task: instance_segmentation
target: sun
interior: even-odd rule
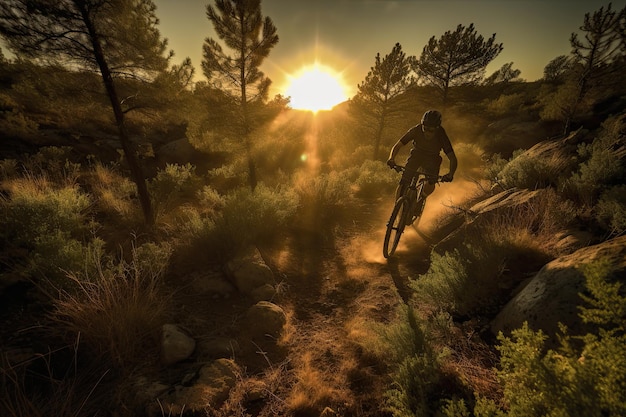
[[[315,112],[322,110],[330,110],[336,105],[347,100],[348,98],[341,74],[328,67],[316,63],[312,66],[303,67],[297,74],[288,76],[288,85],[285,91],[285,96],[290,97],[290,104],[293,109],[304,110]]]

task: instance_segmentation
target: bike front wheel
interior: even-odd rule
[[[405,227],[407,218],[410,214],[410,205],[409,200],[405,197],[401,197],[396,203],[390,216],[385,235],[383,247],[383,254],[385,258],[392,256],[395,252]]]

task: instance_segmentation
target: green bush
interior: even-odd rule
[[[42,276],[51,279],[64,277],[66,271],[75,271],[82,268],[85,253],[89,245],[89,220],[85,215],[91,203],[90,199],[75,186],[68,186],[58,189],[52,188],[45,179],[23,179],[12,181],[8,197],[0,200],[2,211],[0,219],[0,239],[7,250],[16,251],[25,250],[29,254],[22,260],[13,259],[18,272],[32,278]]]
[[[366,160],[357,170],[358,175],[355,181],[356,190],[355,195],[364,198],[378,198],[382,196],[392,195],[399,180],[399,175],[385,164],[379,161]]]
[[[603,124],[603,129],[592,143],[579,145],[578,152],[581,162],[578,171],[571,176],[565,184],[565,192],[590,208],[596,204],[599,197],[606,187],[623,184],[626,179],[626,166],[616,150],[620,149],[622,138],[618,130],[625,124],[621,118],[609,118]]]
[[[157,212],[162,213],[171,209],[175,206],[180,204],[193,198],[202,184],[202,180],[195,173],[195,167],[190,164],[183,165],[171,164],[167,164],[165,169],[158,171],[156,177],[150,181],[150,190]]]
[[[430,415],[434,409],[433,405],[436,401],[437,388],[442,375],[439,364],[445,352],[438,355],[431,348],[425,337],[425,332],[420,326],[417,316],[411,307],[400,306],[398,317],[394,322],[379,326],[375,329],[379,336],[379,345],[374,346],[377,352],[391,368],[390,374],[392,381],[391,386],[385,394],[384,410],[395,416],[410,417],[417,415]]]
[[[526,99],[524,94],[519,93],[515,94],[504,94],[500,95],[497,99],[489,102],[486,107],[487,110],[494,115],[498,116],[502,116],[510,114],[518,114],[520,110],[524,104]]]
[[[337,220],[344,214],[348,208],[353,207],[354,203],[352,196],[352,182],[347,175],[345,171],[339,172],[333,171],[329,173],[324,173],[314,176],[310,176],[304,173],[295,179],[295,184],[294,188],[299,200],[298,215],[299,219],[304,222],[306,227],[319,231],[326,230],[334,225]]]
[[[198,238],[197,244],[206,246],[209,252],[207,257],[222,261],[229,259],[251,244],[274,237],[280,230],[290,226],[296,213],[299,201],[298,196],[293,190],[279,187],[272,189],[261,184],[253,191],[246,187],[239,189],[224,197],[224,205],[220,215],[212,220],[191,211],[186,211],[197,228],[194,233]]]
[[[496,176],[500,185],[507,189],[512,188],[518,188],[533,189],[544,188],[551,185],[558,185],[561,181],[561,177],[569,172],[570,160],[560,156],[540,157],[534,156],[522,150],[514,151],[512,158],[503,166],[501,170]]]
[[[510,338],[499,334],[500,344],[498,348],[501,354],[499,376],[504,388],[504,409],[498,410],[493,401],[481,401],[476,406],[475,415],[480,416],[622,416],[626,414],[626,336],[624,324],[626,317],[626,298],[621,290],[621,286],[608,260],[599,260],[581,267],[586,279],[588,292],[581,295],[588,306],[581,306],[581,317],[584,321],[598,326],[598,331],[581,337],[568,335],[563,328],[559,350],[545,350],[546,337],[541,330],[534,331],[525,323],[522,328],[513,331]]]
[[[601,226],[606,230],[609,237],[623,235],[626,231],[626,186],[622,185],[609,188],[602,193],[595,207],[595,216]]]

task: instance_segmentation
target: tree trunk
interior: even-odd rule
[[[375,162],[378,158],[379,151],[380,145],[382,138],[382,134],[384,126],[384,116],[382,116],[379,120],[379,121],[376,133],[374,146],[373,155],[373,159]]]
[[[107,63],[97,34],[84,4],[78,6],[80,9],[83,20],[89,32],[95,57],[99,67],[107,94],[111,103],[115,118],[120,141],[131,173],[131,177],[136,186],[145,221],[150,226],[154,224],[155,218],[150,197],[147,186],[146,180],[139,163],[136,150],[127,133],[124,121],[124,115],[117,94],[110,70]]]

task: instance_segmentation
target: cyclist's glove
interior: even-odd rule
[[[452,173],[448,173],[444,175],[443,175],[441,179],[442,182],[451,182],[453,179],[453,175]]]

